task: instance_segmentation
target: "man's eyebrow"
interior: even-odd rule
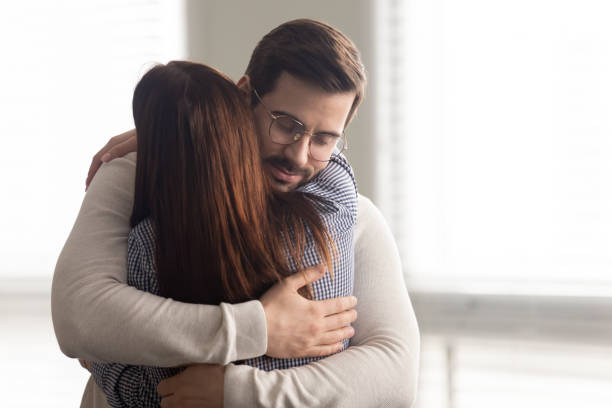
[[[279,116],[287,116],[305,125],[306,127],[306,124],[302,120],[298,118],[294,115],[288,112],[277,110],[275,110],[271,112],[274,113],[272,114]],[[327,130],[323,130],[315,133],[315,134],[320,135],[328,135],[334,137],[340,138],[341,134],[335,131]]]

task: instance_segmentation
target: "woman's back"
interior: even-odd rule
[[[316,264],[325,263],[332,269],[331,254],[336,250],[333,279],[329,273],[313,285],[314,297],[320,299],[351,295],[353,285],[353,227],[356,220],[357,196],[352,170],[343,156],[334,157],[323,171],[297,191],[279,194],[272,192],[262,170],[249,108],[233,83],[212,69],[191,63],[172,63],[164,67],[156,67],[145,75],[135,90],[134,114],[139,140],[134,207],[128,252],[128,284],[145,291],[187,302],[216,304],[254,299],[281,277]],[[112,406],[156,406],[159,402],[155,388],[161,379],[177,374],[177,369],[110,364],[92,364],[95,379],[104,390]],[[277,359],[262,356],[242,362],[266,370],[285,368],[305,364],[316,359]]]

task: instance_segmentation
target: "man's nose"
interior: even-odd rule
[[[285,151],[285,155],[298,167],[304,167],[308,163],[309,157],[309,136],[305,134],[299,139],[295,142],[291,144],[286,146]]]

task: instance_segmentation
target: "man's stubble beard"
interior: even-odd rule
[[[317,171],[312,170],[309,168],[301,168],[295,165],[289,160],[280,156],[270,156],[262,160],[266,170],[266,174],[270,177],[274,187],[280,186],[279,190],[286,191],[291,191],[307,183],[317,174],[321,171],[321,169]],[[290,173],[302,176],[301,180],[294,186],[289,187],[290,183],[283,180],[276,179],[275,177],[268,173],[267,165],[270,165],[283,168]]]

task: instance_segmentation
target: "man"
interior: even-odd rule
[[[354,324],[355,333],[349,350],[305,366],[268,372],[227,363],[264,354],[280,357],[327,355],[334,351],[339,339],[350,337],[352,331],[344,326],[354,319],[351,298],[314,302],[300,298],[296,289],[321,276],[313,270],[307,271],[305,280],[299,273],[274,286],[258,301],[219,306],[189,305],[143,293],[125,285],[125,251],[133,191],[134,155],[129,155],[106,164],[93,179],[77,221],[56,268],[52,296],[54,326],[61,348],[67,355],[86,359],[148,365],[169,366],[203,362],[220,364],[192,366],[179,375],[160,384],[163,406],[328,406],[409,406],[413,400],[418,362],[418,329],[404,285],[395,245],[381,216],[367,199],[361,198],[355,240],[355,293],[359,299],[359,318]],[[308,20],[297,20],[282,25],[263,38],[254,52],[244,77],[237,83],[251,100],[265,166],[276,190],[287,191],[306,184],[325,167],[325,160],[315,160],[312,147],[318,137],[340,138],[362,99],[365,79],[358,53],[352,42],[332,27]],[[270,127],[281,116],[291,118],[300,130],[292,144],[275,144],[270,138]],[[98,158],[110,152],[118,156],[136,147],[135,135],[129,133],[116,138],[94,158],[88,182],[98,168]],[[90,380],[82,406],[104,406],[104,398]],[[178,314],[186,319],[170,319]],[[210,343],[224,346],[210,348]]]

